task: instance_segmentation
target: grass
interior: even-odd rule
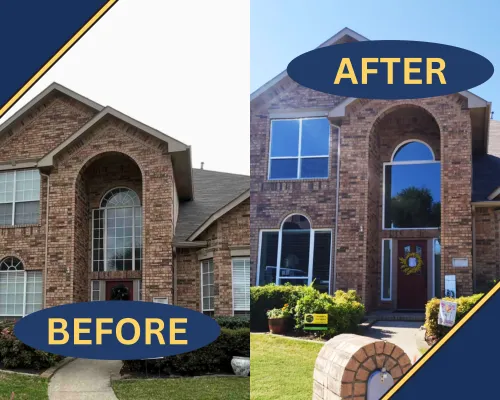
[[[119,400],[157,400],[161,399],[178,400],[196,400],[200,399],[209,400],[250,400],[250,383],[248,378],[232,377],[202,377],[198,378],[187,378],[165,379],[131,380],[113,381],[113,388]]]
[[[285,400],[308,400],[312,398],[313,373],[316,357],[324,344],[260,334],[251,334],[251,400],[260,400],[276,399]]]
[[[40,377],[0,373],[0,400],[9,400],[13,391],[15,394],[14,400],[48,400],[48,380]]]

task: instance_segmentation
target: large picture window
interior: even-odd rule
[[[326,118],[308,118],[306,119],[297,119],[275,120],[271,121],[271,133],[269,167],[269,179],[293,179],[324,178],[328,177],[329,161],[330,124]]]
[[[132,190],[125,188],[117,188],[110,191],[103,197],[100,208],[93,210],[93,237],[92,262],[94,271],[107,271],[140,270],[142,263],[142,209],[138,195]]]
[[[0,316],[7,317],[21,317],[41,309],[43,301],[42,288],[42,271],[25,271],[22,261],[15,257],[6,257],[0,261]]]
[[[35,224],[39,223],[40,209],[40,175],[38,170],[21,170],[0,173],[0,225],[16,225]]]
[[[401,144],[394,153],[391,162],[384,164],[384,190],[383,197],[384,229],[427,229],[440,227],[441,213],[441,163],[435,160],[434,154],[427,144],[417,141],[409,141]]]
[[[330,229],[312,229],[309,220],[304,216],[296,214],[285,219],[280,230],[261,230],[259,254],[258,284],[263,285],[271,283],[282,284],[289,283],[295,285],[309,284],[313,283],[318,290],[325,292],[329,291],[331,260],[332,234]]]

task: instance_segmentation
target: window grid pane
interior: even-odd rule
[[[214,311],[214,301],[215,297],[214,288],[215,290],[214,281],[214,269],[213,260],[207,260],[202,262],[202,311]]]
[[[19,271],[9,270],[9,271],[0,271],[0,315],[5,316],[23,316],[25,273],[24,271]]]
[[[94,301],[99,301],[100,299],[100,283],[98,280],[94,280],[93,282],[92,280],[92,289],[91,300]]]
[[[40,271],[28,271],[26,274],[27,283],[26,286],[26,310],[25,314],[27,315],[33,312],[41,310],[43,301],[42,288],[43,287],[42,272]]]
[[[0,173],[0,225],[18,225],[35,224],[39,222],[40,212],[40,174],[38,170],[21,170],[17,171],[7,172]],[[13,220],[13,212],[16,213]]]
[[[233,311],[250,311],[250,258],[233,258]]]
[[[327,178],[329,168],[330,126],[327,118],[306,118],[308,119],[280,120],[272,120],[271,127],[269,174],[269,179],[304,179]]]

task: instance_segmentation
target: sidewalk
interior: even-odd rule
[[[373,338],[385,340],[398,346],[405,351],[408,356],[413,363],[415,359],[419,359],[421,354],[417,347],[416,341],[420,326],[424,324],[422,322],[404,321],[378,321],[364,332],[363,335]]]
[[[118,375],[122,365],[122,361],[107,361],[83,359],[76,359],[56,372],[49,383],[48,395],[50,400],[117,400],[110,383],[110,378],[112,374]]]

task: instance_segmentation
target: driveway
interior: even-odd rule
[[[416,336],[419,331],[420,326],[423,325],[423,322],[403,321],[378,321],[365,331],[364,335],[372,338],[385,340],[398,346],[406,352],[413,364],[421,355],[416,344]]]

